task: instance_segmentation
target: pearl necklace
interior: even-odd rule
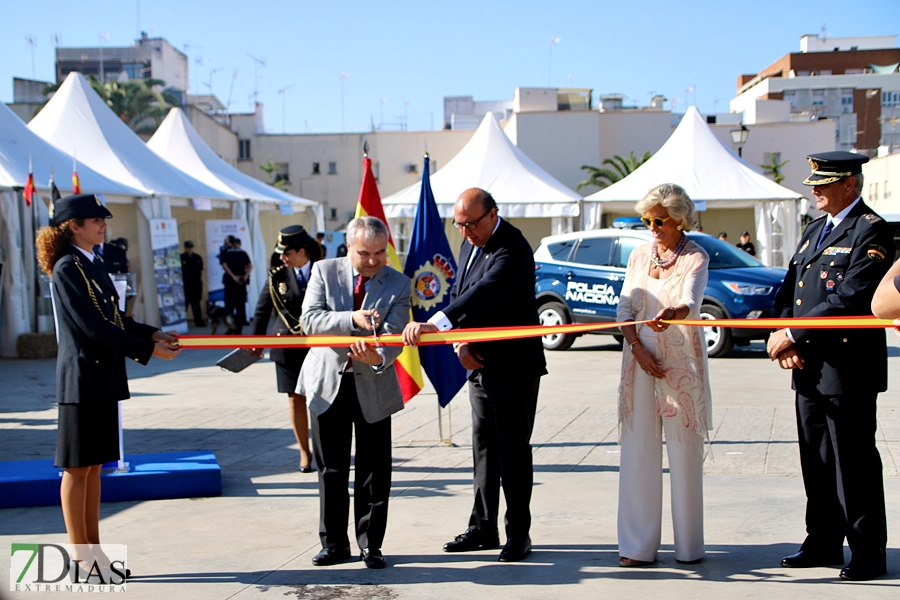
[[[660,259],[656,242],[653,243],[651,251],[650,261],[656,268],[665,269],[673,265],[684,248],[688,239],[683,233],[680,241],[670,255],[664,259]]]

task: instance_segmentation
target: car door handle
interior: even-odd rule
[[[571,271],[569,271],[566,273],[566,277],[569,279],[571,279],[575,277],[575,273]]]

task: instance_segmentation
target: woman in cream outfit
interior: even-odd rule
[[[653,241],[631,253],[618,307],[618,322],[651,320],[649,323],[622,327],[625,340],[621,382],[618,395],[621,453],[619,487],[618,532],[620,567],[646,566],[655,562],[660,545],[662,502],[662,435],[664,430],[670,470],[675,557],[681,563],[696,563],[704,558],[702,477],[704,444],[711,420],[711,405],[706,344],[701,327],[669,326],[668,321],[698,318],[708,274],[708,254],[684,234],[696,226],[694,204],[679,185],[665,184],[651,190],[635,208],[653,235]]]

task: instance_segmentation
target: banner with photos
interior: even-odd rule
[[[154,271],[162,330],[173,330],[184,333],[188,331],[185,296],[181,263],[177,223],[175,219],[150,219],[151,245],[153,251]]]

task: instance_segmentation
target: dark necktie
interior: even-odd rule
[[[370,279],[359,274],[354,288],[354,310],[360,310],[362,306],[365,295],[365,283]]]
[[[831,219],[827,219],[826,225],[823,229],[821,236],[817,245],[817,249],[822,246],[822,245],[832,231],[834,227],[833,221]]]
[[[296,276],[298,286],[302,292],[306,287],[306,279],[304,275],[302,270],[296,270],[297,278]]]
[[[95,253],[93,257],[93,261],[92,261],[94,266],[101,269],[101,270],[105,270],[104,262],[101,257],[96,254]]]

